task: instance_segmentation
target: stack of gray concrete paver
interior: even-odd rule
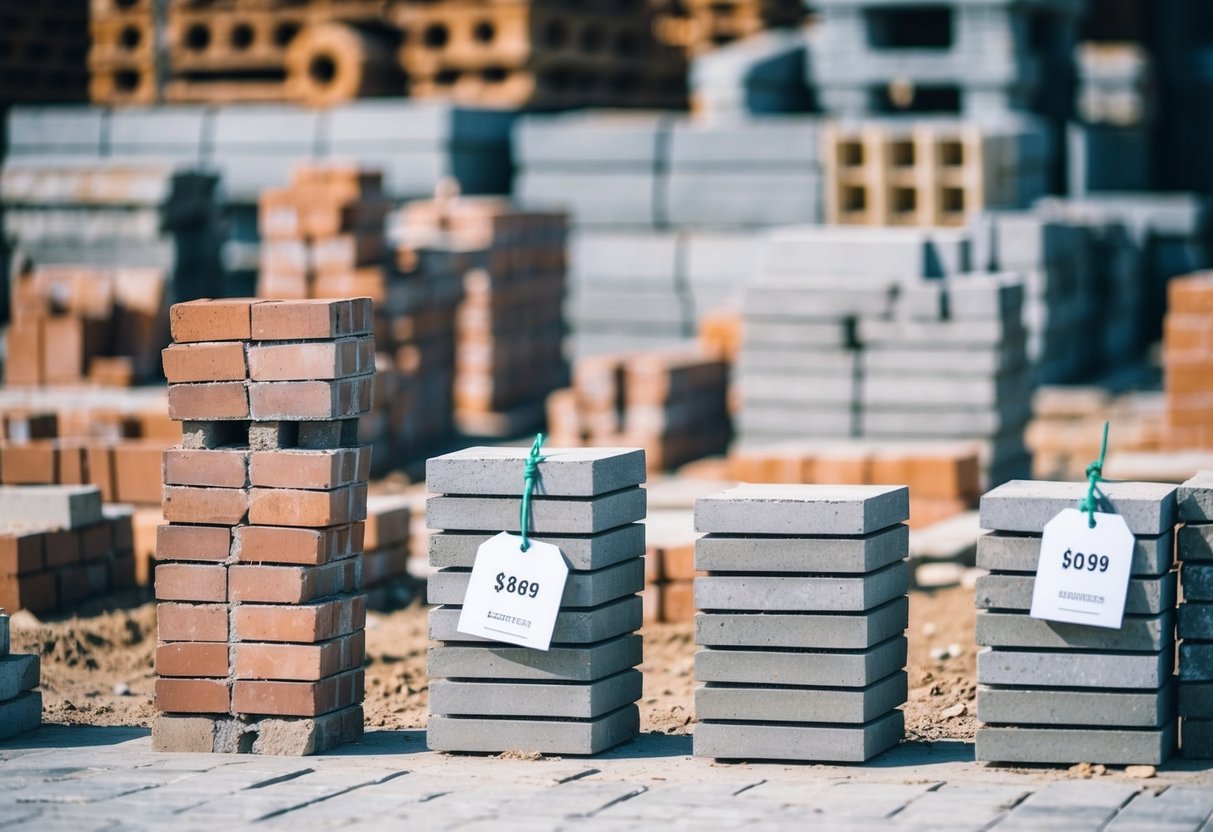
[[[768,30],[692,57],[690,76],[691,97],[697,112],[713,119],[736,119],[749,115],[809,111],[812,97],[806,82],[806,37],[801,31]]]
[[[1202,471],[1181,486],[1178,493],[1179,518],[1184,524],[1178,531],[1178,555],[1181,562],[1181,579],[1183,600],[1178,613],[1178,633],[1180,640],[1178,672],[1179,679],[1178,710],[1181,721],[1181,751],[1186,758],[1213,759],[1213,471]]]
[[[0,741],[10,738],[38,727],[41,723],[42,701],[41,693],[36,690],[39,684],[40,658],[33,654],[13,654],[10,649],[10,617],[0,608]]]
[[[1029,616],[1043,528],[1062,509],[1076,508],[1086,494],[1087,484],[1013,481],[985,494],[981,501],[981,526],[994,532],[978,541],[977,565],[991,571],[977,582],[977,716],[976,757],[979,761],[1055,764],[1089,763],[1158,765],[1170,756],[1176,745],[1175,688],[1171,678],[1175,663],[1174,627],[1177,583],[1174,565],[1175,486],[1132,482],[1100,483],[1100,510],[1121,514],[1135,539],[1124,621],[1120,630],[1038,620]]]
[[[695,502],[696,531],[708,533],[696,542],[696,568],[709,574],[695,580],[696,643],[703,647],[695,658],[696,702],[695,755],[719,758],[862,762],[899,743],[905,733],[902,706],[906,700],[908,552],[908,490],[901,486],[847,486],[745,485]]]
[[[427,502],[427,526],[443,530],[430,537],[429,603],[441,605],[430,611],[430,638],[439,643],[429,652],[430,706],[427,741],[432,750],[464,752],[534,751],[550,754],[594,754],[632,739],[639,730],[641,640],[644,538],[643,520],[646,510],[644,453],[638,449],[545,449],[531,503],[530,537],[559,547],[570,568],[549,651],[490,642],[456,631],[478,545],[502,531],[518,532],[526,448],[471,448],[427,461],[427,486],[434,495]]]
[[[1076,51],[1076,66],[1078,74],[1077,113],[1078,120],[1067,125],[1067,141],[1070,195],[1081,195],[1090,191],[1147,190],[1153,181],[1152,160],[1154,112],[1149,55],[1136,43],[1082,43]]]

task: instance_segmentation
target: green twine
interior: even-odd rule
[[[527,529],[530,515],[530,505],[531,495],[538,472],[538,465],[545,459],[539,454],[544,441],[543,433],[537,433],[529,454],[524,464],[524,483],[520,513],[521,551],[526,552],[530,546]]]
[[[1086,473],[1088,480],[1088,489],[1086,497],[1079,505],[1079,510],[1089,512],[1089,527],[1093,529],[1096,525],[1094,514],[1097,508],[1095,493],[1098,482],[1102,480],[1102,470],[1106,454],[1108,440],[1109,422],[1105,421],[1099,458],[1087,466]]]

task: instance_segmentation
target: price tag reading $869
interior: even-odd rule
[[[503,532],[483,543],[478,549],[457,627],[458,632],[545,651],[549,648],[568,573],[568,567],[558,546],[532,540],[526,552],[521,551],[521,537]]]
[[[1088,513],[1075,509],[1067,509],[1060,512],[1044,527],[1030,613],[1033,618],[1119,629],[1123,618],[1135,539],[1120,514],[1095,512],[1095,528],[1090,527]]]

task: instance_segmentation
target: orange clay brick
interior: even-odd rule
[[[375,372],[374,339],[368,336],[313,343],[266,343],[252,346],[248,352],[249,376],[253,381],[288,381],[340,379]]]
[[[159,504],[163,498],[162,477],[162,457],[168,442],[160,440],[128,440],[115,444],[112,451],[112,474],[115,485],[115,497],[122,502],[145,505]]]
[[[318,565],[348,557],[362,551],[362,523],[355,523],[318,529],[266,526],[241,526],[234,529],[235,543],[233,550],[237,561],[243,563],[264,563]]]
[[[361,667],[365,659],[365,631],[360,631],[348,636],[313,645],[242,643],[233,647],[233,672],[237,679],[259,680],[316,681]]]
[[[11,576],[33,573],[42,569],[45,562],[44,547],[45,534],[41,531],[21,531],[12,530],[0,532],[0,583]]]
[[[661,603],[661,620],[669,622],[693,621],[696,612],[693,589],[693,581],[678,581],[669,583],[660,584]]]
[[[331,526],[364,520],[366,516],[366,485],[355,485],[327,491],[314,491],[291,489],[252,488],[249,493],[249,522],[255,525],[315,527]],[[168,513],[166,501],[166,518]]]
[[[252,313],[252,340],[259,341],[332,339],[371,333],[372,305],[369,298],[264,302],[254,307]]]
[[[250,455],[249,476],[251,485],[265,487],[327,490],[368,481],[370,472],[371,449],[368,445],[355,448],[316,450],[256,451]]]
[[[365,596],[358,595],[310,604],[278,606],[247,604],[234,607],[231,614],[232,639],[236,641],[279,642],[307,644],[330,640],[363,629],[365,625]]]
[[[227,568],[221,565],[176,563],[160,563],[155,570],[155,595],[157,600],[168,601],[212,602],[224,602],[227,598]]]
[[[229,631],[228,624],[229,608],[223,604],[158,603],[156,611],[158,628],[158,640],[163,641],[221,642],[227,644]]]
[[[245,450],[232,449],[192,450],[174,448],[163,451],[163,484],[227,488],[244,488],[247,481],[248,454]]]
[[[213,679],[178,679],[162,678],[156,680],[155,691],[155,705],[159,711],[167,713],[229,713],[231,697],[230,682]]]
[[[341,593],[356,591],[359,587],[359,565],[356,559],[346,559],[322,566],[232,565],[229,574],[229,599],[236,602],[298,604]]]
[[[162,359],[165,376],[169,383],[239,381],[248,376],[244,343],[239,341],[175,344],[162,350]]]
[[[249,492],[244,489],[228,488],[208,488],[184,486],[165,486],[164,491],[163,513],[166,520],[171,523],[214,525],[236,525],[243,521],[249,509]]]
[[[170,310],[170,325],[172,338],[175,342],[234,341],[248,340],[251,336],[251,308],[258,302],[255,298],[214,300],[205,299],[175,304]]]
[[[317,716],[357,704],[364,699],[365,675],[362,668],[314,682],[236,680],[232,690],[232,709],[236,714],[309,717]]]
[[[230,556],[232,529],[226,526],[182,525],[160,525],[157,530],[156,558],[161,561],[181,560],[186,561],[222,562]]]
[[[225,643],[189,642],[159,644],[155,653],[155,672],[162,677],[226,678],[229,674],[229,646]]]
[[[5,443],[0,449],[0,478],[6,484],[18,485],[23,484],[36,485],[55,484],[58,479],[56,448],[52,440],[37,440],[24,443]]]
[[[177,421],[240,420],[249,418],[250,414],[248,389],[243,382],[219,382],[215,383],[185,384],[170,385],[168,389],[168,406],[170,418]]]
[[[703,574],[695,569],[694,562],[695,546],[692,541],[684,545],[662,547],[661,562],[662,578],[666,581],[689,581]]]

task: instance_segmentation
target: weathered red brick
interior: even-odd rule
[[[317,527],[331,526],[364,520],[366,516],[366,497],[367,489],[365,485],[354,485],[328,491],[311,491],[295,489],[263,488],[251,488],[249,494],[249,522],[255,525]]]
[[[247,604],[234,607],[231,616],[232,638],[237,641],[281,642],[307,644],[330,640],[363,629],[365,625],[365,598],[362,594],[309,604],[278,606]]]
[[[162,678],[156,680],[155,691],[155,705],[159,711],[167,713],[226,713],[230,711],[231,695],[230,682],[213,679],[180,679]]]
[[[159,561],[183,560],[188,561],[223,562],[230,556],[232,529],[227,526],[178,525],[160,525],[157,530],[156,556]]]
[[[275,488],[318,489],[327,490],[368,481],[372,449],[368,446],[323,450],[301,450],[257,451],[250,454],[249,479],[252,485]]]
[[[351,635],[312,645],[240,643],[233,647],[233,672],[237,679],[267,680],[315,681],[361,667],[365,659],[365,631],[360,631]]]
[[[172,601],[215,602],[223,602],[227,600],[227,568],[222,565],[183,563],[160,563],[155,570],[155,593],[157,600]]]
[[[155,654],[155,672],[163,677],[226,678],[229,674],[229,646],[225,643],[203,642],[176,642],[158,644]]]
[[[286,604],[305,603],[319,598],[359,590],[359,562],[355,559],[347,559],[320,566],[296,566],[237,564],[229,568],[229,597],[232,601],[250,603],[282,603]]]
[[[243,298],[215,300],[205,299],[175,304],[170,310],[170,327],[173,340],[177,342],[228,341],[248,340],[251,336],[251,308],[260,302],[256,299]]]
[[[163,452],[163,484],[229,488],[244,488],[247,481],[248,453],[244,450],[232,449],[196,450],[172,448]]]
[[[229,607],[224,604],[159,603],[157,607],[158,639],[165,641],[227,642],[229,631]]]
[[[239,381],[245,379],[248,373],[244,342],[237,341],[172,344],[162,351],[162,360],[165,377],[169,383]]]

